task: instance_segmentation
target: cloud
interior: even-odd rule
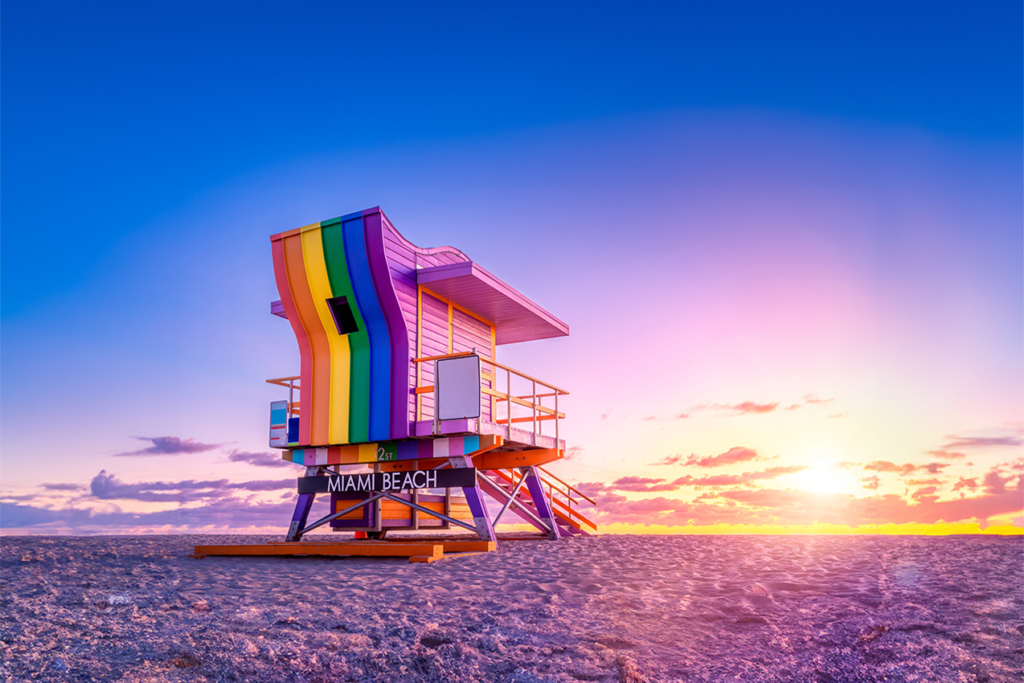
[[[42,488],[46,490],[57,491],[76,491],[86,489],[82,485],[70,483],[43,483]]]
[[[624,491],[641,492],[652,492],[677,490],[680,485],[664,483],[665,479],[660,479],[631,476],[627,476],[618,479],[610,484],[607,488]]]
[[[876,475],[872,475],[872,476],[861,478],[857,480],[863,483],[863,488],[870,490],[877,490],[880,485],[879,477]]]
[[[699,458],[695,455],[690,456],[683,465],[691,467],[715,467],[743,462],[758,461],[767,459],[758,455],[757,451],[753,449],[742,447],[734,447],[723,453],[713,456],[707,456]]]
[[[772,412],[776,410],[779,404],[778,402],[766,403],[758,403],[751,401],[745,401],[737,404],[716,404],[714,408],[731,410],[738,414],[760,414]]]
[[[832,419],[837,419],[841,418],[848,417],[849,414],[844,412],[845,413],[841,413],[831,414],[827,415],[827,418]]]
[[[204,444],[191,439],[183,439],[172,436],[162,437],[134,437],[139,441],[149,441],[152,445],[146,448],[135,451],[116,453],[114,457],[173,455],[204,452],[218,448],[223,444]]]
[[[950,466],[948,463],[933,463],[919,464],[907,463],[900,466],[888,461],[874,461],[863,466],[863,469],[867,471],[873,471],[885,473],[893,472],[905,476],[919,470],[925,470],[931,474],[938,474],[943,469]]]
[[[224,529],[239,529],[276,527],[286,529],[294,507],[294,500],[268,503],[232,498],[226,498],[208,502],[200,507],[182,508],[144,513],[123,512],[115,507],[111,510],[99,511],[77,508],[53,509],[27,505],[0,503],[0,518],[4,529],[24,529],[37,527],[40,531],[86,533],[109,533],[113,530],[137,530],[172,527],[184,529],[204,529],[212,526]]]
[[[284,467],[292,467],[293,463],[282,460],[279,453],[265,452],[248,452],[236,450],[230,453],[228,457],[231,462],[244,462],[259,467],[277,468]]]
[[[602,523],[622,522],[644,524],[672,525],[733,523],[739,524],[807,525],[815,522],[853,526],[862,525],[979,521],[1024,511],[1024,478],[1018,473],[1007,474],[994,467],[986,477],[986,489],[981,495],[941,501],[939,485],[920,487],[909,497],[892,494],[859,497],[844,493],[819,493],[802,490],[737,488],[706,492],[693,501],[660,497],[637,501],[607,491],[600,494],[598,514]],[[953,489],[978,489],[975,481],[962,479]],[[863,479],[870,491],[877,475]]]
[[[574,486],[585,495],[592,497],[603,491],[607,488],[605,484],[601,482],[580,482]]]
[[[975,491],[979,486],[977,478],[968,478],[960,477],[958,482],[952,486],[952,491],[955,492],[965,489]]]
[[[203,481],[188,480],[175,482],[153,482],[127,483],[121,481],[114,475],[102,470],[90,482],[90,490],[93,496],[101,500],[134,500],[148,502],[172,502],[181,504],[194,501],[228,497],[234,490],[240,490],[253,492],[272,491],[296,487],[296,479],[270,480],[259,480],[244,482],[231,482],[227,479]]]
[[[776,479],[781,476],[797,473],[806,470],[811,466],[801,465],[775,467],[760,471],[747,472],[737,475],[713,475],[696,478],[689,475],[680,478],[671,483],[677,487],[682,486],[713,486],[742,485],[757,481]]]
[[[929,486],[917,490],[911,495],[912,499],[919,501],[931,498],[937,498],[936,494],[939,488],[935,486]]]
[[[1021,446],[1024,442],[1020,436],[984,437],[967,437],[955,435],[948,435],[944,438],[951,440],[940,447],[945,450],[964,448],[973,448],[1006,446]]]
[[[661,460],[654,463],[649,464],[653,466],[664,465],[671,465],[679,463],[683,456],[676,454],[678,455],[667,456]]]
[[[939,449],[939,450],[926,451],[926,453],[935,457],[943,459],[961,459],[966,457],[966,454],[959,452]]]
[[[819,398],[816,394],[809,394],[804,396],[804,400],[805,404],[814,405],[825,405],[834,401],[834,398],[824,399]]]

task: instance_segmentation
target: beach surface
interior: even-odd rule
[[[670,536],[610,536],[564,540],[503,542],[498,552],[412,565],[403,558],[189,558],[195,543],[260,543],[278,538],[243,536],[141,536],[137,537],[5,537],[0,540],[2,570],[0,600],[0,680],[9,681],[504,681],[520,683],[559,681],[1021,681],[1024,676],[1024,539],[1017,537]],[[325,533],[310,539],[340,540]]]

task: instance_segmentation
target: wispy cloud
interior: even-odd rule
[[[784,475],[792,474],[807,470],[811,466],[801,465],[794,465],[769,468],[762,471],[747,472],[737,475],[710,475],[699,477],[695,477],[688,475],[675,480],[672,484],[676,486],[715,486],[742,485],[757,481],[772,480]]]
[[[880,481],[878,475],[872,475],[872,476],[861,478],[857,480],[862,483],[864,488],[870,490],[877,490],[880,485]]]
[[[134,437],[138,440],[151,442],[151,446],[138,450],[113,454],[118,457],[174,455],[204,452],[218,448],[223,444],[206,444],[190,439],[183,439],[173,436],[165,436],[161,437]]]
[[[626,476],[618,479],[610,484],[607,488],[617,490],[635,492],[655,492],[676,490],[680,487],[676,484],[666,483],[664,479],[648,478],[632,476]]]
[[[950,441],[940,447],[944,450],[948,450],[966,448],[982,448],[1006,446],[1019,446],[1024,445],[1024,440],[1019,436],[1012,435],[993,437],[973,437],[961,436],[953,434],[945,436]]]
[[[278,468],[285,467],[293,467],[292,463],[283,460],[279,452],[275,453],[271,452],[248,452],[237,450],[230,452],[228,457],[230,461],[247,463],[259,467]]]
[[[761,414],[773,412],[778,408],[779,402],[763,403],[758,403],[750,400],[735,404],[716,404],[712,407],[716,409],[733,411],[736,414]]]
[[[90,490],[93,496],[101,500],[132,500],[148,502],[164,502],[185,503],[193,501],[227,497],[235,490],[254,492],[272,491],[296,487],[296,479],[268,480],[260,480],[244,482],[231,482],[227,479],[202,481],[190,480],[166,482],[150,482],[128,483],[123,482],[114,475],[102,470],[90,482]]]
[[[719,455],[699,457],[694,454],[690,455],[683,465],[690,467],[699,467],[710,468],[744,462],[761,461],[769,459],[759,455],[755,449],[743,447],[734,447]]]
[[[961,452],[938,449],[939,450],[926,451],[926,453],[935,457],[943,459],[963,459],[967,455]]]
[[[41,487],[45,490],[54,491],[78,491],[83,490],[86,488],[80,484],[68,483],[43,483]]]
[[[929,463],[921,464],[907,463],[900,465],[887,461],[874,461],[864,465],[863,469],[867,471],[873,471],[883,473],[897,473],[902,476],[905,476],[919,470],[924,470],[931,474],[937,474],[951,465],[947,463]]]
[[[202,506],[141,513],[125,512],[113,506],[109,510],[95,511],[78,507],[58,509],[28,505],[0,503],[0,518],[4,529],[32,529],[64,531],[68,530],[78,533],[108,533],[113,530],[156,528],[203,529],[214,527],[225,529],[285,527],[295,504],[292,500],[283,500],[274,504],[236,498],[225,498],[208,502]]]

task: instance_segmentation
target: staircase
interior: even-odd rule
[[[583,501],[596,505],[594,501],[574,487],[539,466],[534,469],[540,477],[541,487],[553,512],[560,536],[589,536],[597,533],[597,524],[580,512],[579,507]],[[542,517],[528,487],[520,483],[525,474],[517,469],[487,470],[486,477],[480,477],[478,483],[482,490],[522,519],[543,531],[550,532],[543,522]],[[508,504],[509,496],[515,491],[514,503]]]

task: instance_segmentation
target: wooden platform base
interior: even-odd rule
[[[410,562],[429,563],[448,557],[461,556],[495,551],[497,546],[495,542],[478,541],[446,540],[418,542],[366,541],[344,542],[272,542],[263,544],[195,545],[192,557],[200,559],[210,556],[321,556],[344,557],[408,557]]]

